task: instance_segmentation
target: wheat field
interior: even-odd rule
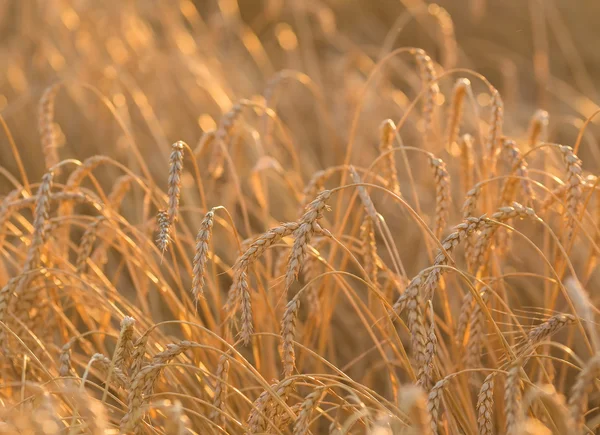
[[[440,0],[439,4],[421,0],[5,0],[0,3],[0,46],[4,61],[0,79],[0,434],[369,434],[587,434],[600,432],[600,345],[597,289],[600,282],[600,149],[598,145],[600,67],[597,0]]]

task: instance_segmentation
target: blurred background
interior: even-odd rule
[[[65,86],[56,99],[55,120],[61,156],[81,159],[100,152],[120,160],[129,158],[122,130],[102,101],[80,85],[91,85],[110,101],[135,138],[153,171],[162,168],[172,142],[181,139],[195,145],[204,132],[215,128],[223,116],[239,98],[251,99],[265,92],[278,70],[291,69],[308,74],[320,98],[293,80],[285,82],[286,95],[278,101],[278,112],[291,131],[294,142],[311,151],[303,154],[304,162],[314,168],[332,164],[348,138],[350,120],[362,87],[377,61],[396,47],[414,46],[423,48],[443,67],[470,68],[486,76],[504,97],[507,128],[513,135],[526,128],[528,119],[537,107],[551,112],[555,141],[572,142],[582,119],[597,110],[600,62],[598,22],[600,2],[593,0],[441,0],[435,4],[419,0],[267,0],[158,0],[97,2],[89,0],[5,0],[0,3],[0,51],[4,68],[0,71],[0,111],[20,148],[33,153],[40,151],[36,122],[38,101],[46,87],[61,80]],[[410,58],[399,56],[383,72],[383,79],[369,90],[358,135],[371,131],[376,120],[399,117],[419,86]],[[326,139],[315,100],[331,119],[334,137]],[[1,146],[0,155],[4,166],[12,172],[16,169],[8,147]],[[30,174],[36,179],[43,172],[42,160],[26,159]],[[456,59],[447,58],[449,48],[443,34],[455,33]],[[439,81],[442,89],[451,89],[454,77]],[[484,92],[484,86],[472,79],[475,91]],[[482,94],[479,103],[484,106],[490,99]],[[588,139],[595,145],[595,125]],[[585,146],[582,151],[583,161],[591,151]],[[301,128],[307,125],[322,126],[314,129]],[[371,124],[369,112],[376,113]]]

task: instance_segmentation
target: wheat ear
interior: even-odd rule
[[[433,62],[429,56],[422,50],[418,50],[416,57],[423,85],[427,89],[425,94],[423,106],[423,119],[425,136],[427,144],[432,144],[434,139],[434,113],[436,102],[436,98],[439,93],[439,87],[436,81],[437,77]]]
[[[494,378],[497,373],[493,372],[486,377],[479,392],[476,407],[478,429],[479,435],[493,435],[494,431],[493,417],[494,403]]]
[[[507,435],[515,432],[520,423],[522,416],[521,406],[522,398],[522,382],[520,376],[521,364],[521,360],[515,360],[509,368],[506,380],[505,393],[505,397],[506,431]]]
[[[485,317],[481,307],[478,302],[475,302],[470,318],[470,330],[466,353],[465,364],[467,368],[473,368],[481,365],[481,351],[484,335]],[[484,290],[480,295],[483,302],[487,304],[488,296],[488,292]]]
[[[300,226],[293,232],[294,242],[288,260],[288,265],[285,277],[285,286],[286,292],[291,287],[292,283],[296,280],[306,254],[307,249],[311,239],[315,232],[323,232],[318,222],[321,218],[324,211],[328,208],[327,202],[331,195],[331,191],[325,190],[320,193],[307,207],[306,211],[302,217],[298,222]]]
[[[399,184],[395,158],[393,151],[393,145],[396,132],[396,126],[391,119],[385,119],[380,126],[380,135],[379,150],[381,154],[386,154],[383,158],[382,176],[386,179],[388,188],[398,195],[400,195],[400,184]]]
[[[183,170],[184,151],[185,143],[181,141],[177,141],[172,146],[172,151],[170,157],[170,164],[168,182],[168,206],[167,210],[169,223],[172,227],[177,220],[179,209],[179,205],[181,189],[181,177]]]
[[[451,200],[450,181],[450,177],[445,164],[442,160],[437,158],[433,155],[429,155],[429,162],[434,174],[434,180],[436,188],[436,209],[434,233],[438,239],[440,239],[446,226]]]
[[[195,255],[193,261],[193,273],[192,294],[196,303],[199,298],[203,297],[204,291],[206,267],[206,263],[208,259],[209,247],[209,242],[212,235],[212,231],[214,220],[214,209],[211,209],[205,216],[201,223],[196,239],[196,244]]]
[[[133,335],[134,331],[135,319],[126,315],[121,322],[121,329],[113,357],[114,366],[124,372],[130,365],[134,351]]]
[[[594,379],[600,374],[600,354],[595,354],[585,365],[576,378],[568,401],[568,405],[573,419],[574,419],[576,426],[574,427],[575,433],[581,433],[585,422],[585,416],[588,406],[588,400],[587,398],[588,392],[594,383]]]
[[[539,141],[545,141],[547,137],[547,132],[549,121],[549,116],[547,111],[540,109],[538,109],[534,114],[531,120],[529,128],[528,140],[530,148],[532,148],[537,145]]]
[[[445,388],[449,381],[445,377],[435,384],[429,393],[428,397],[427,408],[431,418],[431,431],[433,435],[438,435],[438,424],[441,405],[441,402],[443,398],[443,392]]]
[[[296,324],[300,303],[298,297],[293,297],[288,303],[284,312],[281,326],[282,348],[283,377],[286,378],[292,375],[295,367],[295,357],[294,342],[296,334]]]
[[[100,215],[92,224],[88,226],[81,239],[75,264],[76,271],[79,273],[83,273],[85,271],[86,263],[87,259],[90,257],[94,243],[96,240],[98,231],[98,227],[105,221],[105,217]]]
[[[492,94],[491,105],[492,113],[490,125],[486,141],[486,149],[490,163],[492,174],[495,173],[496,159],[499,148],[499,141],[502,135],[502,131],[504,106],[500,95],[498,91],[494,89]]]
[[[54,123],[55,101],[57,95],[60,88],[60,82],[47,87],[40,100],[38,111],[38,126],[41,138],[42,149],[45,161],[46,169],[49,169],[54,166],[59,162],[59,158],[57,146],[57,141]]]
[[[224,415],[226,402],[225,401],[225,396],[227,395],[228,383],[228,379],[230,364],[229,356],[227,354],[223,354],[219,359],[215,376],[216,378],[216,385],[214,391],[213,401],[212,403],[215,409],[212,410],[210,416],[211,420],[218,421],[218,423],[221,427],[225,427],[225,419]]]
[[[306,396],[300,407],[300,411],[299,412],[293,428],[293,435],[306,435],[309,431],[311,415],[322,399],[323,395],[326,390],[326,387],[322,387],[316,389]]]
[[[166,210],[160,210],[157,214],[158,233],[156,241],[157,246],[162,253],[165,252],[170,242],[171,238],[170,234],[171,226],[169,222],[168,213]]]
[[[462,120],[464,103],[464,99],[467,93],[471,92],[471,84],[469,80],[465,78],[459,78],[454,85],[453,92],[448,121],[446,137],[447,137],[446,142],[447,149],[451,149],[451,146],[456,142],[459,135]]]
[[[582,179],[581,175],[582,171],[581,166],[581,161],[573,152],[572,147],[560,145],[559,149],[561,153],[567,169],[567,186],[566,199],[568,212],[567,215],[567,222],[565,230],[565,240],[570,241],[572,237],[576,220],[578,219],[578,215],[581,203],[581,189]]]

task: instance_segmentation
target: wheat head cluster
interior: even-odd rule
[[[442,2],[460,11],[456,20],[440,5],[418,1],[315,1],[157,0],[117,2],[8,0],[1,6],[4,68],[0,72],[0,434],[339,434],[589,434],[600,429],[600,348],[596,291],[600,282],[600,153],[594,134],[599,108],[594,81],[556,6],[564,1],[502,2],[498,1]],[[495,9],[506,3],[530,3],[532,55],[520,57],[496,45],[469,44],[468,31],[493,22]],[[550,40],[572,73],[553,74]],[[373,25],[377,13],[395,17],[387,25]]]

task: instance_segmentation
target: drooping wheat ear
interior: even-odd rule
[[[588,408],[588,392],[594,384],[594,380],[600,375],[600,354],[595,354],[585,365],[577,376],[574,384],[572,388],[568,403],[569,408],[576,425],[573,429],[576,434],[582,433],[582,429],[585,422],[585,415]]]
[[[392,152],[396,130],[396,126],[391,119],[385,119],[380,126],[380,137],[379,150],[381,154],[388,153],[383,157],[382,174],[387,183],[387,187],[393,192],[398,195],[400,195],[400,185],[398,179],[395,157],[394,153]]]
[[[357,186],[357,189],[359,197],[367,214],[374,222],[378,222],[378,215],[372,200],[365,186],[359,185],[361,186]],[[351,165],[349,169],[353,182],[358,184],[362,183],[362,179],[354,167]]]
[[[479,392],[476,406],[476,410],[478,427],[478,431],[480,435],[493,435],[494,431],[493,417],[494,401],[494,379],[497,372],[493,372],[486,377]]]
[[[18,188],[14,189],[3,198],[0,207],[0,244],[3,244],[4,240],[6,236],[5,225],[9,221],[11,212],[13,210],[15,202],[20,199],[24,191],[24,188]]]
[[[528,334],[527,343],[528,346],[533,346],[550,337],[564,327],[575,322],[577,317],[569,314],[557,314],[534,328],[532,328]]]
[[[323,268],[319,259],[315,254],[307,256],[302,271],[305,284],[306,283],[310,282],[322,272]],[[310,312],[318,312],[320,308],[319,290],[320,286],[317,282],[311,284],[309,288],[306,291],[306,297],[308,308]],[[324,237],[316,238],[314,243],[313,241],[313,247],[315,250],[320,249],[323,243]],[[318,322],[318,318],[314,319]]]
[[[502,189],[501,198],[503,204],[510,203],[514,195],[514,188],[518,181],[520,183],[524,197],[530,202],[534,199],[534,194],[529,179],[529,174],[526,161],[521,158],[521,153],[515,141],[505,138],[501,139],[503,153],[506,157],[507,162],[512,169],[510,170],[520,177],[519,181],[510,178],[506,180]]]
[[[105,216],[100,216],[90,225],[88,227],[84,233],[81,239],[79,247],[75,264],[76,271],[79,273],[83,273],[85,270],[87,260],[90,256],[92,251],[93,246],[96,240],[99,226],[105,221]]]
[[[460,150],[460,155],[461,181],[464,191],[470,189],[473,184],[474,168],[473,143],[474,141],[472,136],[468,134],[465,134],[459,137],[458,143]]]
[[[435,318],[431,301],[428,301],[430,318],[430,324],[425,343],[425,349],[424,364],[419,367],[417,384],[421,386],[426,392],[431,390],[432,386],[434,371],[435,357],[437,349],[437,337],[435,331]]]
[[[465,364],[467,368],[473,368],[481,366],[481,352],[484,336],[485,316],[479,303],[475,302],[470,318],[469,325],[470,323],[469,331],[470,330],[466,351]],[[487,303],[489,297],[487,290],[483,290],[480,295],[484,303]]]
[[[506,425],[506,433],[508,434],[515,433],[516,428],[518,427],[522,418],[521,403],[522,405],[522,392],[523,384],[520,376],[521,364],[522,361],[516,360],[511,365],[508,371],[505,388],[505,403]]]
[[[32,240],[28,250],[24,266],[24,270],[32,270],[39,266],[42,249],[47,237],[45,224],[49,217],[49,211],[50,193],[52,188],[53,178],[53,172],[47,172],[43,177],[36,196],[36,202],[33,223],[33,231]]]
[[[229,111],[225,113],[221,119],[220,124],[214,135],[213,150],[212,154],[209,160],[209,174],[215,179],[220,179],[224,172],[225,154],[224,147],[226,147],[225,141],[232,131],[236,122],[241,114],[244,106],[236,102]]]
[[[476,184],[472,189],[467,192],[466,196],[465,201],[462,207],[463,219],[466,219],[474,215],[477,206],[477,202],[479,197],[481,193],[481,188],[480,184]]]
[[[121,329],[113,357],[114,366],[124,372],[127,370],[131,363],[134,350],[133,336],[134,332],[135,319],[126,315],[121,322]]]
[[[241,303],[241,322],[242,324],[240,332],[240,337],[244,345],[248,345],[250,343],[251,337],[254,331],[253,320],[251,296],[247,281],[247,276],[246,272],[242,272],[239,277],[239,299]]]
[[[169,225],[174,225],[177,220],[178,215],[181,187],[181,177],[183,169],[184,151],[185,143],[181,141],[177,141],[172,146],[172,151],[170,157],[170,165],[168,181],[168,210],[167,208]]]
[[[132,358],[132,362],[130,371],[131,379],[133,379],[146,363],[145,360],[146,348],[149,337],[148,334],[143,335],[135,342],[133,350]]]
[[[546,211],[554,204],[558,201],[562,201],[565,197],[569,186],[565,184],[561,184],[553,189],[546,197],[540,206],[540,210]]]
[[[240,270],[248,268],[251,264],[265,252],[269,247],[278,242],[283,238],[290,235],[299,228],[300,224],[297,222],[287,222],[273,228],[264,233],[251,243],[247,250],[236,260],[236,269]]]
[[[285,286],[286,292],[290,289],[291,285],[296,280],[306,254],[307,249],[313,235],[317,232],[321,232],[325,231],[320,226],[318,222],[322,217],[323,213],[328,207],[327,202],[331,196],[331,191],[325,190],[320,193],[307,207],[306,211],[302,217],[298,222],[300,226],[293,232],[294,242],[288,260],[288,265],[285,277]]]
[[[294,424],[293,431],[293,435],[305,435],[309,433],[311,418],[313,412],[318,406],[327,388],[325,387],[319,387],[306,396],[300,407],[300,410],[297,418]]]
[[[209,247],[209,242],[211,237],[214,220],[214,209],[211,209],[205,216],[200,225],[200,228],[197,234],[195,255],[193,261],[193,274],[192,293],[195,302],[204,295],[205,273],[206,263],[208,259]]]
[[[72,369],[71,362],[71,350],[73,343],[71,340],[65,344],[61,349],[59,356],[59,376],[64,377],[69,375]]]
[[[248,290],[248,284],[242,279],[242,275],[247,278],[247,272],[250,265],[266,251],[271,246],[285,237],[290,235],[299,227],[299,223],[295,222],[284,223],[277,227],[273,228],[259,236],[236,261],[234,268],[234,278],[228,294],[228,298],[224,308],[226,313],[231,313],[235,308],[240,295],[244,289]],[[248,301],[250,296],[247,296]]]
[[[85,178],[87,176],[95,169],[99,166],[104,163],[111,162],[111,158],[103,155],[95,155],[85,159],[80,166],[77,167],[69,176],[66,183],[66,189],[73,190],[81,184]]]
[[[108,203],[113,210],[118,210],[123,199],[131,187],[134,180],[133,176],[127,174],[119,177],[116,179],[108,196]]]
[[[573,153],[573,149],[568,146],[560,145],[559,149],[561,153],[567,169],[567,190],[566,197],[568,213],[567,214],[567,223],[565,229],[565,240],[570,241],[572,237],[576,220],[578,219],[578,215],[581,203],[581,189],[582,179],[581,175],[582,171],[581,164],[581,160]]]
[[[488,158],[490,159],[490,167],[493,174],[495,171],[496,159],[499,148],[499,140],[502,136],[503,114],[503,101],[498,91],[494,89],[492,94],[491,105],[492,112],[491,117],[490,126],[488,130],[488,135],[486,141],[486,150],[488,154]]]
[[[221,427],[225,427],[225,417],[224,415],[226,403],[225,398],[227,394],[228,384],[228,379],[230,364],[230,360],[228,354],[222,354],[219,359],[215,376],[216,378],[216,383],[214,391],[214,395],[212,403],[215,409],[212,410],[210,414],[210,419],[218,423]]]
[[[434,233],[438,239],[440,239],[446,226],[451,200],[450,187],[450,177],[445,164],[443,161],[430,154],[429,157],[429,162],[434,174],[434,178],[436,189],[436,212]]]
[[[446,143],[447,149],[450,149],[453,144],[457,141],[460,131],[462,120],[464,103],[464,99],[468,91],[471,92],[471,84],[469,80],[465,78],[459,78],[456,82],[453,89],[453,93],[448,120],[446,138],[447,136]]]
[[[0,322],[6,322],[7,318],[8,306],[13,294],[18,287],[20,287],[20,283],[23,279],[21,275],[11,277],[8,281],[0,290]],[[4,328],[0,332],[0,349],[4,350],[6,345],[6,334]]]
[[[456,343],[462,344],[466,330],[471,318],[471,314],[474,308],[474,299],[470,291],[467,291],[463,297],[457,323],[457,328],[455,336]]]
[[[267,421],[275,422],[276,417],[281,417],[280,409],[280,405],[275,403],[269,390],[265,390],[253,403],[253,408],[247,419],[248,431],[250,434],[263,433],[268,426]],[[294,388],[295,382],[294,378],[287,378],[280,382],[270,386],[276,395],[285,401]]]
[[[299,299],[297,296],[288,301],[281,324],[282,350],[283,377],[286,378],[293,374],[295,366],[295,357],[294,342],[296,334],[296,324],[300,303]]]
[[[120,423],[122,432],[137,432],[145,410],[144,406],[148,396],[152,393],[154,386],[164,366],[177,356],[191,348],[195,343],[187,341],[182,341],[176,344],[168,344],[165,350],[155,355],[151,362],[136,373],[131,382],[128,398],[128,408],[127,412],[123,417]]]
[[[33,223],[33,231],[31,243],[28,249],[23,270],[28,271],[35,269],[41,265],[42,253],[44,245],[47,239],[47,222],[49,218],[49,214],[50,192],[52,187],[53,177],[53,172],[48,172],[43,177],[36,196]],[[26,285],[28,279],[24,278],[18,282],[16,290],[19,297],[15,315],[20,318],[26,317],[33,306],[38,294],[35,287]]]
[[[100,367],[105,373],[110,371],[111,359],[102,354],[97,353],[92,356],[90,361],[90,365],[94,365]],[[113,379],[118,387],[125,389],[129,383],[128,377],[124,374],[122,370],[116,367],[112,367],[112,375],[111,379]]]
[[[156,240],[157,246],[162,253],[165,252],[171,239],[170,232],[170,226],[169,222],[168,213],[166,210],[159,210],[157,215],[158,231],[157,239]]]
[[[531,120],[529,128],[529,133],[528,137],[529,147],[532,148],[537,145],[539,141],[545,141],[547,138],[547,131],[549,123],[549,116],[547,111],[540,109],[538,109],[534,114]]]
[[[325,189],[325,182],[332,174],[331,168],[324,170],[320,170],[315,172],[305,187],[302,194],[302,201],[301,201],[299,214],[304,213],[309,201],[313,199],[319,192]]]
[[[422,50],[417,50],[416,57],[420,72],[421,79],[424,87],[427,87],[427,92],[425,93],[423,107],[423,114],[424,130],[427,143],[431,144],[434,138],[434,113],[436,102],[436,98],[439,93],[439,87],[436,81],[437,77],[433,62],[429,56]]]
[[[435,267],[447,264],[448,259],[442,251],[438,250],[432,270],[428,272],[421,271],[411,280],[406,289],[394,304],[391,316],[400,315],[404,309],[408,307],[409,313],[408,320],[411,324],[411,306],[415,309],[418,304],[417,298],[419,293],[419,290],[426,282],[434,269],[439,271],[435,274],[440,274],[429,285],[429,290],[432,291],[435,283],[439,278],[443,272],[443,268]],[[469,217],[455,227],[453,232],[444,239],[442,245],[449,255],[457,245],[469,235],[487,223],[487,219],[483,216],[479,218]],[[425,299],[431,300],[429,292],[424,292]]]
[[[59,162],[59,158],[57,146],[57,140],[54,122],[55,100],[60,88],[60,83],[56,83],[46,88],[39,103],[38,114],[38,126],[41,138],[42,149],[45,161],[46,169],[49,169]]]
[[[477,203],[481,192],[481,188],[480,184],[476,184],[473,188],[466,193],[465,201],[462,208],[463,218],[464,220],[474,215],[477,207]],[[474,235],[469,235],[465,241],[465,259],[467,263],[468,270],[472,272],[474,265],[472,262],[474,255],[475,245],[474,240]]]
[[[444,389],[449,382],[447,378],[443,378],[435,384],[429,393],[428,398],[427,405],[427,409],[431,418],[431,431],[433,435],[438,435],[438,424],[440,412],[440,405],[443,397],[443,393]]]
[[[431,435],[431,419],[428,408],[427,396],[421,387],[416,385],[405,385],[401,391],[400,402],[401,408],[405,411],[409,418],[411,423],[411,427],[414,433],[426,435]]]
[[[513,202],[512,206],[504,207],[500,207],[497,212],[492,215],[491,219],[488,223],[482,230],[481,234],[477,240],[471,261],[475,266],[474,270],[477,271],[478,269],[486,264],[486,256],[489,251],[488,248],[499,226],[492,221],[505,222],[512,218],[539,220],[539,218],[533,209],[524,206],[516,202]]]
[[[483,216],[479,218],[469,217],[453,228],[453,232],[448,235],[442,242],[442,246],[448,255],[452,254],[458,245],[468,238],[468,236],[478,231],[494,225],[490,220]],[[438,250],[432,268],[428,274],[424,286],[424,298],[432,301],[435,290],[437,289],[442,275],[446,270],[442,267],[448,264],[449,260],[448,256],[442,250]],[[517,204],[516,206],[506,210],[498,212],[493,215],[498,219],[506,220],[517,215],[515,210],[525,213],[524,208]]]
[[[442,63],[445,70],[455,68],[457,62],[458,56],[457,43],[454,28],[454,24],[450,15],[444,7],[438,6],[434,8],[428,8],[428,12],[436,18],[439,24],[442,37],[443,47],[443,59]]]
[[[599,351],[600,343],[596,328],[594,311],[593,310],[594,305],[589,296],[588,292],[577,278],[573,276],[569,276],[564,281],[564,285],[571,300],[575,308],[575,312],[582,320],[584,326],[588,332],[593,347],[595,351]]]
[[[361,251],[363,262],[363,266],[368,277],[373,283],[377,283],[377,249],[373,222],[370,216],[365,215],[360,230]]]
[[[434,293],[437,288],[442,275],[445,271],[443,266],[447,265],[449,259],[443,251],[438,250],[433,267],[427,272],[422,271],[411,281],[406,289],[393,306],[392,319],[394,315],[398,315],[406,308],[408,312],[407,319],[407,327],[411,330],[413,350],[417,356],[417,363],[422,364],[425,354],[426,334],[423,325],[423,320],[420,305],[419,290],[423,287],[422,294],[424,300],[432,300]],[[453,232],[443,240],[442,245],[448,254],[452,253],[455,247],[469,235],[488,222],[485,217],[477,218],[471,217],[455,227]]]

